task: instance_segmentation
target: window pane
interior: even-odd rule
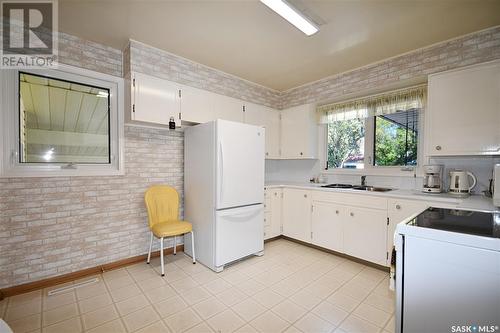
[[[92,86],[79,82],[73,82],[20,72],[19,79],[20,98],[19,102],[20,128],[20,163],[75,163],[110,164],[109,135],[109,89]]]
[[[411,109],[413,110],[404,111],[382,116],[375,117],[375,130],[374,165],[379,166],[415,166],[417,163],[418,124],[418,109]]]
[[[363,119],[354,119],[350,120],[334,121],[328,125],[328,168],[339,168],[364,169],[364,150],[365,128],[365,123]]]

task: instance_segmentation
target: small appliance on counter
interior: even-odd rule
[[[494,205],[500,207],[500,164],[496,164],[494,167],[493,174],[492,185],[490,190],[492,194],[493,202]]]
[[[423,168],[424,173],[424,177],[422,191],[426,193],[441,193],[443,189],[443,173],[444,165],[424,165]]]
[[[472,173],[468,171],[455,169],[450,171],[449,176],[450,176],[449,181],[449,192],[454,195],[461,196],[466,196],[470,195],[471,191],[475,186],[477,182],[476,177]],[[470,178],[473,181],[471,186]]]

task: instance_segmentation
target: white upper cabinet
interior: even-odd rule
[[[315,106],[312,104],[307,104],[286,109],[281,112],[281,158],[286,159],[312,159],[317,158],[318,130],[318,126],[315,111]]]
[[[215,119],[214,110],[214,102],[215,98],[213,93],[203,90],[187,86],[181,85],[181,96],[180,100],[181,116],[182,120],[194,123],[203,123]]]
[[[265,106],[255,104],[246,102],[245,105],[244,119],[245,123],[265,127],[266,154],[266,158],[271,159],[277,159],[281,156],[279,155],[280,143],[280,112]]]
[[[177,126],[180,126],[180,106],[179,89],[178,85],[169,81],[144,74],[135,72],[131,74],[131,113],[130,120],[164,125],[168,125],[170,118],[173,117]]]
[[[243,108],[244,102],[240,100],[233,98],[217,94],[213,94],[214,119],[221,119],[238,122],[244,122],[244,117]]]
[[[429,96],[428,111],[426,115],[426,146],[428,156],[491,155],[500,154],[500,60],[469,67],[465,69],[446,72],[429,76]]]

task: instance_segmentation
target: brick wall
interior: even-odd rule
[[[496,59],[500,59],[500,26],[492,28],[440,43],[364,67],[330,77],[286,91],[282,93],[281,108],[285,108],[310,103],[319,103],[342,99],[342,96],[392,85],[404,81],[421,78],[425,79],[430,74]]]
[[[20,284],[87,268],[146,253],[148,249],[149,241],[146,212],[143,201],[144,192],[150,185],[159,183],[173,185],[182,197],[183,191],[183,136],[182,132],[131,126],[125,126],[125,176],[87,177],[24,178],[0,178],[0,288]]]
[[[214,69],[162,50],[131,40],[124,52],[125,57],[124,64],[130,63],[130,67],[124,71],[125,76],[129,71],[136,71],[205,90],[258,104],[265,105],[274,108],[279,108],[281,92],[273,90]]]
[[[100,44],[86,40],[64,33],[59,33],[59,43],[58,58],[59,62],[65,64],[83,68],[103,73],[121,77],[122,75],[122,51]]]

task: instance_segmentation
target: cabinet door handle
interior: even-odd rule
[[[269,156],[269,154],[270,153],[266,152],[266,156]]]
[[[336,210],[335,213],[338,214],[339,214],[339,210]]]
[[[402,207],[398,204],[394,207],[396,207],[396,209],[400,210],[401,208]]]
[[[304,198],[307,198],[307,194],[304,194]]]
[[[354,215],[354,213],[352,212],[350,212],[350,216],[353,217]]]
[[[303,154],[303,152],[300,152],[301,157]]]
[[[434,148],[439,151],[443,148],[439,145],[438,145]]]

